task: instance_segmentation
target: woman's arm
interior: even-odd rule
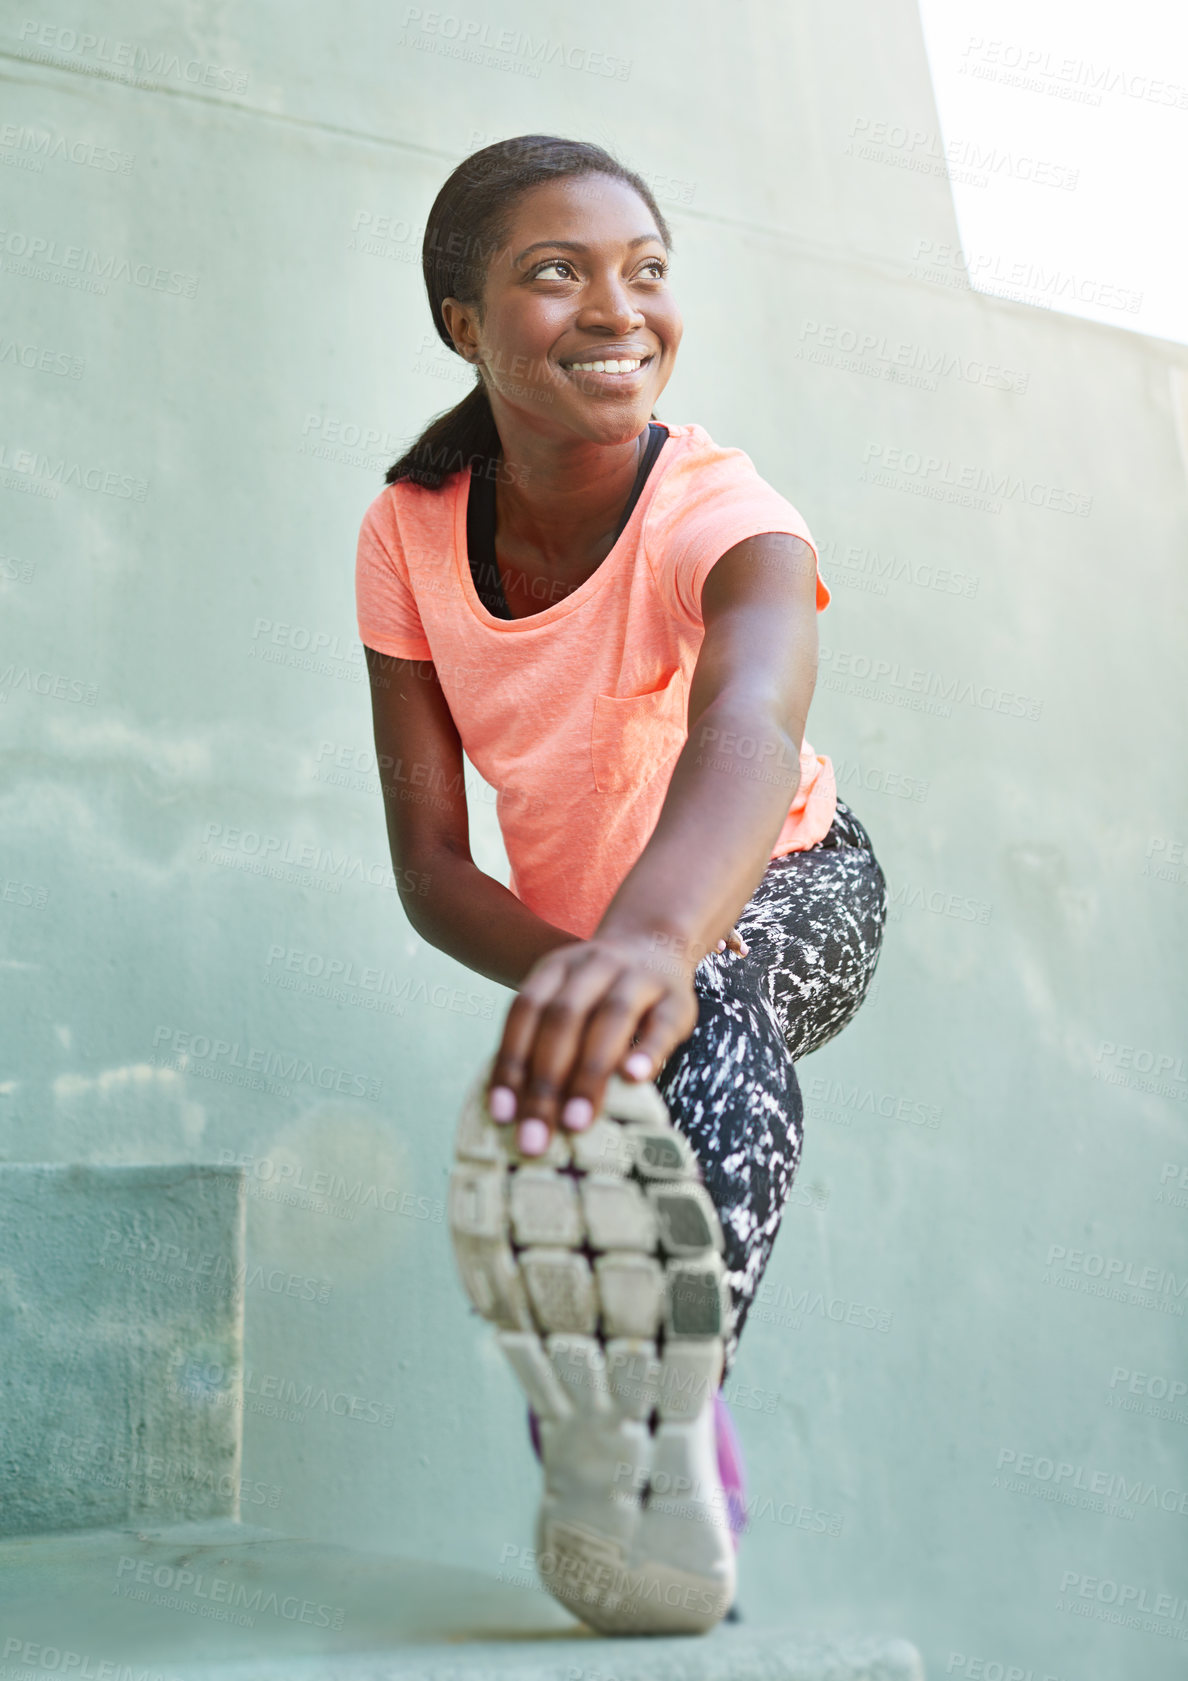
[[[542,920],[505,887],[474,865],[470,850],[463,754],[460,738],[432,662],[388,657],[368,648],[366,654],[371,689],[375,745],[382,786],[390,851],[403,906],[412,926],[421,937],[477,972],[509,988],[518,988],[538,960],[556,947],[572,943],[573,935]],[[400,798],[415,775],[415,785],[426,792],[423,802]],[[427,884],[424,894],[405,884],[415,881]],[[399,765],[402,782],[388,774]]]
[[[688,946],[698,960],[735,921],[761,879],[800,782],[799,754],[816,680],[818,657],[815,556],[808,544],[789,534],[767,534],[736,545],[709,570],[701,598],[706,632],[690,688],[688,740],[674,768],[666,798],[652,836],[605,911],[596,933],[641,936],[662,948]]]
[[[599,1109],[609,1074],[619,1067],[638,1078],[649,1077],[697,1022],[692,970],[728,931],[760,880],[799,783],[799,751],[815,683],[818,657],[815,556],[803,539],[775,533],[748,539],[723,555],[708,573],[701,598],[705,633],[690,693],[688,739],[676,764],[654,832],[582,951],[557,950],[532,969],[512,1006],[490,1076],[492,1113],[543,1122],[546,1137],[565,1111],[565,1124],[581,1127]]]

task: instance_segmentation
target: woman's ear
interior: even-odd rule
[[[470,363],[477,363],[479,349],[474,312],[452,296],[442,300],[441,310],[442,321],[457,353]]]

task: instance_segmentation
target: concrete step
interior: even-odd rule
[[[244,1283],[244,1189],[241,1169],[201,1165],[109,1166],[4,1164],[0,1177],[0,1535],[116,1525],[144,1518],[156,1523],[239,1514]],[[216,1374],[218,1392],[197,1394],[182,1377],[195,1371]]]
[[[493,1577],[418,1560],[370,1554],[217,1520],[162,1528],[32,1536],[0,1542],[0,1578],[6,1610],[0,1613],[0,1676],[16,1681],[59,1673],[81,1681],[230,1681],[507,1681],[924,1681],[920,1657],[908,1643],[892,1638],[813,1642],[773,1628],[726,1624],[704,1637],[606,1640],[594,1637],[544,1593]]]

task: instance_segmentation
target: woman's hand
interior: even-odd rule
[[[525,1156],[545,1153],[557,1124],[576,1132],[588,1127],[600,1109],[608,1079],[615,1071],[638,1080],[650,1079],[670,1052],[692,1032],[699,1012],[693,982],[696,956],[660,945],[653,936],[596,935],[589,940],[555,948],[533,965],[510,1008],[489,1081],[488,1106],[494,1121],[517,1124],[517,1145]]]

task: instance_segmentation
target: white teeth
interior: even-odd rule
[[[643,363],[639,358],[635,360],[619,360],[597,361],[570,365],[570,371],[583,371],[615,373],[628,373],[636,371]]]

